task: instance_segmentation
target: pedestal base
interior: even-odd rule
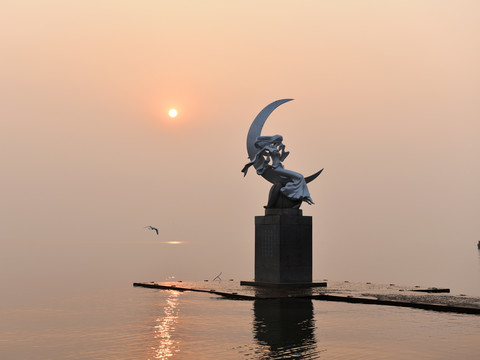
[[[267,209],[266,216],[255,216],[255,274],[253,283],[263,284],[259,286],[296,286],[302,284],[312,284],[312,216],[302,216],[298,209],[295,214],[285,212],[273,213]]]
[[[240,285],[249,286],[265,287],[280,288],[304,288],[323,287],[327,287],[327,282],[319,282],[297,283],[270,283],[266,282],[248,281],[240,281]]]

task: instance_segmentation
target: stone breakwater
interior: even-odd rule
[[[170,282],[142,282],[134,283],[133,286],[166,290],[191,291],[208,293],[235,300],[264,300],[284,298],[308,298],[317,300],[392,306],[406,307],[437,311],[473,314],[480,315],[480,297],[474,297],[461,294],[457,295],[450,294],[449,289],[430,287],[432,288],[424,288],[413,286],[403,286],[392,284],[379,284],[352,282],[328,281],[328,287],[296,288],[276,288],[240,285],[238,281],[230,280],[210,281],[206,280],[199,282],[184,282],[180,281]]]

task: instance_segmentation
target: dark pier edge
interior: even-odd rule
[[[410,302],[389,300],[372,299],[368,298],[344,296],[338,296],[321,294],[319,295],[313,295],[309,298],[313,299],[327,301],[331,301],[366,304],[380,305],[391,306],[404,307],[435,311],[468,314],[473,314],[480,315],[480,308],[466,307],[451,305],[445,305],[429,303]]]
[[[240,285],[245,286],[269,287],[272,288],[304,288],[323,287],[327,287],[327,283],[325,282],[316,282],[294,283],[271,283],[267,282],[249,281],[240,281]]]
[[[214,290],[210,290],[179,286],[175,285],[151,282],[147,283],[133,283],[133,286],[138,287],[161,289],[166,290],[187,291],[209,293],[221,296],[228,299],[237,300],[265,300],[265,301],[287,297],[290,298],[308,299],[324,301],[330,301],[352,303],[378,305],[404,307],[435,311],[466,314],[480,315],[480,308],[454,305],[447,305],[431,303],[408,301],[384,300],[372,298],[368,298],[359,296],[346,296],[323,294],[305,294],[282,296],[260,297],[253,295],[246,295],[233,292],[222,292]]]

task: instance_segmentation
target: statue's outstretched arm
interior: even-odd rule
[[[285,151],[285,145],[282,144],[280,148],[281,149],[281,153],[280,160],[281,161],[283,162],[285,158],[289,155],[289,152],[287,151]]]
[[[268,152],[263,149],[261,149],[261,150],[257,152],[254,158],[250,162],[245,165],[241,171],[245,174],[244,175],[245,177],[247,173],[249,168],[257,162],[259,158],[266,154],[267,154],[267,158],[266,162],[267,164],[270,160],[270,157]]]

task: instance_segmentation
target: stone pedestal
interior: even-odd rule
[[[326,283],[312,283],[312,216],[302,216],[302,210],[296,209],[267,209],[264,216],[255,216],[255,278],[254,282],[241,281],[245,285],[270,286],[326,286]]]

